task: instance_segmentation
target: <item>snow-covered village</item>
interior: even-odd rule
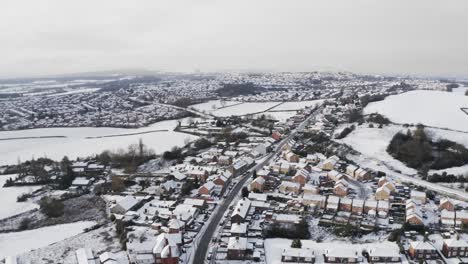
[[[0,264],[314,264],[351,263],[374,264],[468,264],[468,33],[467,0],[313,0],[203,0],[139,1],[117,0],[1,0],[0,13]]]
[[[9,264],[56,263],[163,263],[268,263],[458,263],[468,260],[468,196],[465,185],[468,178],[468,116],[462,108],[468,105],[468,82],[401,77],[365,76],[349,73],[317,72],[313,73],[199,74],[177,76],[162,74],[148,83],[135,76],[121,76],[105,81],[78,81],[30,82],[20,96],[0,101],[4,131],[0,132],[1,158],[0,259]],[[119,114],[97,110],[111,99],[126,107],[124,115],[133,115],[143,121],[134,127],[92,123],[95,118],[114,121]],[[63,126],[58,115],[32,114],[39,105],[53,106],[58,101],[64,109],[79,108],[64,115],[70,119],[90,121],[70,123],[73,127]],[[5,93],[18,94],[18,85],[5,84]],[[204,92],[197,96],[198,87],[213,87],[208,97]],[[114,89],[99,91],[109,83]],[[169,83],[173,88],[169,94],[164,92]],[[27,124],[27,130],[17,124]],[[166,120],[148,124],[152,120]]]

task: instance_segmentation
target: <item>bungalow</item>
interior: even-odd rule
[[[369,258],[369,262],[372,263],[401,263],[401,259],[398,246],[395,243],[394,247],[388,246],[383,247],[381,246],[377,247],[377,246],[373,247],[368,250]]]
[[[460,257],[464,258],[468,256],[468,243],[466,240],[460,239],[459,236],[449,239],[445,239],[443,243],[442,251],[445,256],[449,258],[454,257]]]
[[[306,248],[289,248],[283,250],[281,259],[282,263],[314,263],[315,261],[315,255],[313,250]]]
[[[437,250],[429,243],[424,241],[411,241],[409,246],[408,253],[413,259],[420,259],[427,260],[436,259],[438,256]]]
[[[358,263],[359,259],[358,251],[352,248],[339,245],[341,246],[337,246],[326,250],[325,254],[324,255],[325,262],[330,263]]]
[[[111,212],[115,214],[124,214],[131,210],[135,209],[140,203],[142,201],[132,196],[126,196],[126,197],[117,202],[111,209]]]

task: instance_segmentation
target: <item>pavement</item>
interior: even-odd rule
[[[216,230],[219,225],[224,214],[234,200],[237,196],[247,181],[252,178],[253,170],[257,170],[262,167],[269,163],[271,159],[281,152],[283,146],[292,139],[297,132],[303,130],[307,123],[318,113],[321,108],[316,110],[308,117],[294,130],[285,138],[280,141],[275,150],[275,151],[269,154],[264,157],[263,161],[257,164],[251,169],[242,175],[239,181],[220,205],[209,223],[207,223],[207,227],[204,232],[201,236],[191,263],[197,264],[204,263],[209,246],[213,236]]]

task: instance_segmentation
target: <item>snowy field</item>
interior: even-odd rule
[[[421,123],[428,126],[464,131],[468,132],[468,115],[459,109],[463,107],[468,107],[468,96],[461,95],[460,93],[454,93],[438,91],[417,90],[397,95],[387,97],[385,100],[371,103],[364,109],[364,113],[368,114],[377,112],[387,117],[392,121],[398,123],[412,123],[414,124]]]
[[[364,249],[368,251],[372,248],[384,248],[387,250],[394,250],[395,252],[399,252],[399,248],[397,244],[392,242],[377,242],[370,244],[352,244],[349,242],[343,241],[339,241],[320,243],[310,240],[301,240],[302,246],[303,249],[308,248],[315,252],[316,259],[316,263],[324,263],[323,254],[328,250],[340,250],[358,252],[358,256],[362,256],[361,253]],[[274,239],[266,239],[264,243],[266,260],[266,263],[271,264],[282,264],[281,256],[284,249],[289,249],[293,240],[276,238]]]
[[[19,232],[6,233],[0,234],[0,259],[1,259],[7,256],[12,256],[49,245],[51,244],[76,235],[83,232],[84,229],[95,225],[95,222],[87,221],[52,226]]]
[[[434,140],[447,139],[458,143],[463,145],[468,148],[468,133],[461,132],[448,130],[432,128],[425,128],[425,130],[428,134]]]
[[[389,154],[387,153],[386,148],[395,134],[400,131],[407,131],[400,126],[393,125],[387,126],[381,129],[375,127],[373,128],[368,128],[366,124],[358,127],[345,138],[337,141],[349,145],[354,149],[360,152],[362,155],[376,159],[383,162],[388,166],[400,171],[405,174],[410,175],[414,175],[418,172],[416,170],[408,167],[403,163],[395,159]]]
[[[273,111],[277,111],[300,110],[306,107],[311,107],[317,106],[322,104],[324,100],[320,99],[322,100],[299,101],[295,102],[286,102],[270,110]]]
[[[24,202],[17,202],[17,197],[24,193],[30,193],[42,187],[38,186],[13,187],[2,188],[4,184],[8,178],[15,178],[17,175],[0,175],[0,199],[1,203],[0,210],[0,219],[2,219],[21,213],[40,207],[36,204],[28,201]]]
[[[134,129],[114,128],[96,128],[92,127],[72,128],[51,128],[35,129],[15,131],[0,131],[0,165],[16,164],[19,159],[23,161],[33,158],[46,157],[56,160],[60,160],[66,155],[72,159],[97,154],[105,150],[112,150],[125,149],[132,144],[137,144],[140,138],[148,147],[153,149],[157,153],[161,153],[170,149],[174,146],[183,146],[187,140],[193,140],[197,137],[190,135],[171,131],[177,126],[177,120],[169,120],[156,123],[146,127]],[[26,138],[29,137],[46,137],[48,136],[62,136],[55,138]],[[26,139],[3,140],[8,138],[24,138]],[[150,132],[155,130],[169,130],[164,132]],[[117,137],[103,137],[111,135],[125,135]],[[136,133],[146,133],[144,134],[134,134]]]
[[[77,249],[86,247],[91,248],[96,256],[105,251],[115,252],[120,250],[121,246],[117,237],[112,223],[108,225],[89,232],[79,234],[65,239],[53,244],[38,249],[23,253],[19,257],[19,263],[26,264],[44,264],[55,263],[70,264],[77,264],[75,252]]]
[[[192,105],[190,107],[202,112],[209,112],[207,113],[213,112],[213,111],[222,107],[227,107],[231,105],[239,104],[241,102],[235,101],[226,101],[216,100],[212,100],[204,103]]]

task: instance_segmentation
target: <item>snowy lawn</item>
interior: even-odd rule
[[[6,233],[0,234],[0,260],[8,255],[12,256],[35,249],[40,248],[73,236],[83,232],[84,229],[93,226],[96,222],[85,221],[68,224],[57,225],[19,232]]]
[[[370,128],[366,125],[359,126],[346,137],[340,140],[336,140],[337,142],[341,142],[351,146],[354,149],[358,151],[365,156],[374,158],[397,170],[398,170],[407,175],[414,175],[418,172],[416,170],[408,167],[403,163],[397,160],[387,153],[386,149],[395,134],[400,131],[405,131],[403,127],[394,125],[385,126],[381,129],[376,127]]]
[[[438,91],[417,90],[397,95],[389,96],[385,100],[371,103],[364,109],[364,113],[368,114],[377,112],[387,117],[392,121],[398,123],[405,123],[414,124],[421,123],[428,126],[464,131],[468,132],[468,114],[464,113],[460,108],[464,107],[468,107],[468,96],[463,96],[458,93],[454,93]]]
[[[111,128],[94,128],[90,127],[74,128],[53,128],[35,129],[15,131],[4,131],[0,132],[0,139],[10,138],[31,137],[58,136],[65,136],[58,138],[37,138],[6,140],[0,140],[0,165],[12,164],[16,164],[19,159],[23,161],[33,158],[45,157],[60,161],[66,155],[72,159],[97,154],[105,150],[112,150],[125,149],[132,144],[137,144],[140,138],[150,148],[154,149],[156,153],[162,153],[170,149],[175,146],[183,146],[187,140],[193,140],[197,137],[186,134],[171,131],[177,126],[177,120],[157,122],[147,127],[135,129]],[[142,134],[134,134],[154,131],[155,130],[168,130],[168,132],[158,132]],[[103,137],[111,135],[125,135],[117,137]]]
[[[21,202],[17,202],[17,197],[24,193],[30,193],[36,190],[41,188],[41,186],[12,187],[3,188],[4,184],[9,177],[14,178],[18,175],[14,174],[15,175],[0,175],[0,201],[3,203],[0,207],[0,219],[2,219],[24,212],[40,207],[38,205],[29,201]]]

